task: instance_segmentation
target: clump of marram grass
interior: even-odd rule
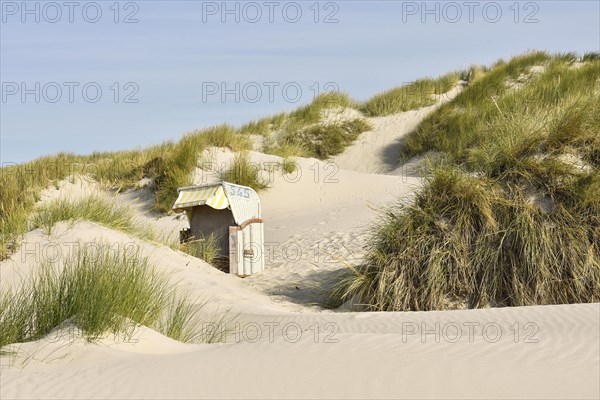
[[[421,79],[403,86],[398,87],[376,95],[371,98],[363,105],[362,110],[367,116],[377,116],[388,115],[419,108],[435,104],[437,101],[434,95],[446,93],[457,85],[460,77],[460,72],[454,72],[435,79]]]
[[[364,262],[352,271],[333,293],[337,305],[351,299],[369,310],[395,311],[402,310],[435,310],[462,307],[514,306],[595,302],[600,300],[600,250],[598,246],[598,219],[590,224],[588,211],[560,206],[549,213],[530,201],[525,193],[517,187],[503,187],[495,180],[483,177],[473,177],[456,168],[445,168],[435,172],[414,203],[388,211],[376,227],[368,247],[368,254]]]
[[[291,135],[311,125],[319,123],[322,117],[324,111],[333,108],[359,108],[360,104],[354,100],[347,94],[335,91],[329,91],[316,96],[309,104],[302,106],[287,114],[281,113],[244,124],[240,129],[240,133],[260,135],[267,137],[276,132],[282,134],[282,136]],[[293,154],[299,156],[300,154]]]
[[[267,117],[254,121],[252,121],[241,126],[240,131],[241,134],[252,135],[256,135],[267,136],[281,127],[284,122],[286,117],[285,113],[281,113],[271,117]]]
[[[583,55],[582,60],[583,62],[596,61],[600,61],[600,52],[588,52]]]
[[[357,119],[324,125],[320,124],[314,125],[292,135],[287,136],[282,140],[289,146],[297,146],[306,150],[309,156],[316,157],[320,159],[324,159],[339,154],[350,144],[356,140],[360,133],[373,129],[365,119]]]
[[[181,251],[203,260],[210,264],[214,264],[220,255],[216,235],[212,234],[207,237],[193,238],[187,241],[181,245]]]
[[[314,126],[320,123],[323,117],[324,111],[334,108],[339,108],[343,109],[348,108],[357,108],[361,105],[344,93],[334,91],[323,93],[316,97],[312,102],[289,113],[282,122],[277,131],[278,144],[287,144],[287,138],[294,136],[306,129]],[[300,154],[293,154],[299,156]]]
[[[225,181],[236,184],[250,187],[257,191],[263,190],[269,188],[268,180],[260,175],[260,166],[251,162],[247,153],[242,152],[235,155],[235,156],[228,171],[225,172],[224,177]]]
[[[267,142],[263,150],[266,153],[276,155],[282,157],[282,168],[285,173],[293,173],[297,168],[297,164],[292,157],[310,157],[311,153],[306,146],[298,141],[283,141],[280,143]]]
[[[478,65],[473,65],[467,69],[460,72],[459,79],[464,82],[468,84],[473,82],[484,76],[488,69],[486,66]]]
[[[167,158],[164,166],[155,179],[155,197],[154,208],[161,212],[169,212],[177,195],[179,187],[192,185],[192,173],[198,162],[198,158],[204,149],[209,146],[227,147],[234,151],[243,151],[251,148],[251,143],[248,137],[239,133],[229,125],[220,125],[211,128],[186,134],[176,145]]]
[[[226,124],[224,124],[191,133],[190,136],[196,136],[196,139],[202,141],[205,146],[227,147],[233,151],[238,151],[249,150],[251,147],[251,143],[247,136],[241,134],[234,128]]]
[[[37,209],[31,220],[31,224],[33,228],[43,228],[47,234],[51,234],[56,223],[63,221],[69,221],[84,220],[97,222],[111,228],[135,235],[145,239],[155,239],[156,235],[151,229],[139,223],[135,222],[132,210],[127,207],[117,205],[115,201],[98,195],[90,195],[80,199],[74,200],[64,198],[56,199]]]
[[[579,61],[580,57],[579,56],[576,52],[566,52],[562,53],[558,53],[553,57],[556,59],[564,62],[570,64]]]
[[[429,117],[406,140],[402,155],[405,159],[431,151],[441,152],[445,161],[434,169],[414,202],[388,211],[374,230],[364,262],[350,270],[346,278],[332,294],[336,304],[352,299],[371,310],[427,310],[463,307],[509,306],[595,302],[600,301],[600,167],[597,156],[600,133],[600,71],[597,60],[571,69],[572,55],[551,57],[543,53],[529,53],[505,63],[499,62],[454,99]],[[527,73],[530,67],[546,62],[544,72],[529,79],[519,90],[508,90],[505,81]]]
[[[139,325],[148,326],[178,340],[202,341],[203,336],[196,315],[207,303],[191,301],[187,296],[179,296],[164,274],[157,272],[147,259],[139,256],[138,252],[118,253],[105,244],[93,249],[87,248],[81,249],[65,262],[62,268],[50,263],[41,264],[39,272],[14,291],[0,293],[0,348],[10,344],[40,339],[65,324],[77,329],[85,339],[94,340],[107,334],[122,335],[131,335]]]
[[[288,174],[294,173],[297,169],[298,165],[293,159],[289,158],[284,158],[282,161],[282,165],[283,173]]]
[[[359,104],[348,95],[348,94],[335,91],[321,93],[308,105],[300,107],[288,115],[288,119],[304,126],[320,122],[324,111],[333,108],[358,108]]]
[[[427,117],[411,135],[407,136],[400,155],[401,159],[407,159],[430,151],[445,152],[457,160],[466,157],[466,150],[486,141],[490,130],[487,121],[502,114],[512,116],[524,110],[531,114],[530,108],[541,110],[551,107],[565,95],[569,93],[583,93],[589,89],[590,82],[594,82],[592,69],[598,69],[591,64],[579,70],[570,70],[561,59],[553,59],[548,54],[541,52],[531,52],[514,58],[507,62],[499,61],[479,78],[472,82],[451,101]],[[510,90],[507,81],[517,79],[523,74],[528,74],[532,66],[547,64],[551,64],[542,74],[530,77],[523,89]]]
[[[209,304],[208,300],[192,302],[184,298],[174,298],[171,303],[166,316],[161,322],[158,330],[165,335],[175,340],[187,343],[204,343],[208,344],[225,342],[231,330],[230,326],[235,318],[227,313],[223,313],[219,316],[214,313],[207,314],[202,311]]]
[[[40,195],[41,190],[63,179],[83,176],[99,183],[103,188],[120,189],[134,187],[141,178],[154,178],[151,188],[155,194],[155,211],[169,212],[177,194],[177,188],[191,184],[191,175],[197,163],[198,157],[208,145],[228,147],[236,151],[250,148],[251,143],[247,135],[243,135],[226,124],[187,134],[177,143],[166,143],[141,150],[99,153],[83,156],[66,153],[40,158],[25,164],[4,166],[0,168],[0,260],[6,258],[16,250],[20,238],[28,229],[27,221]]]
[[[194,325],[197,317],[198,311],[194,304],[184,299],[173,299],[168,315],[160,325],[160,331],[167,336],[178,341],[191,343],[194,342],[198,343],[202,342],[202,331],[197,329]]]

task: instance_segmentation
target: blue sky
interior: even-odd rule
[[[184,132],[225,122],[235,125],[309,103],[314,94],[334,86],[361,100],[383,90],[426,76],[435,76],[476,63],[486,64],[532,49],[585,52],[600,50],[600,7],[598,1],[477,2],[329,1],[264,2],[136,1],[74,1],[73,6],[65,6],[63,2],[26,1],[27,13],[21,1],[1,1],[0,76],[2,83],[0,127],[0,162],[4,165],[62,151],[81,153],[135,148],[178,139]],[[234,12],[224,14],[224,7]]]

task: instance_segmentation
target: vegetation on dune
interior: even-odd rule
[[[224,180],[236,184],[250,187],[257,191],[263,190],[268,188],[268,180],[262,177],[260,173],[260,166],[252,163],[250,161],[247,153],[242,152],[236,155],[231,165],[229,170],[225,173]]]
[[[235,151],[239,151],[250,148],[250,141],[247,136],[242,135],[228,125],[222,125],[208,129],[189,133],[176,143],[166,143],[143,150],[128,151],[109,153],[94,153],[88,156],[61,153],[55,156],[43,157],[25,164],[0,167],[0,259],[6,258],[16,249],[20,236],[27,232],[28,226],[27,221],[40,197],[41,190],[63,179],[81,176],[97,181],[105,188],[120,189],[133,187],[141,178],[149,178],[153,180],[152,189],[155,193],[155,210],[161,212],[169,212],[177,195],[177,187],[191,184],[191,173],[196,166],[199,154],[210,145],[228,147]]]
[[[303,106],[288,114],[282,114],[254,122],[242,127],[242,131],[252,131],[267,137],[267,145],[263,147],[264,152],[284,157],[284,171],[293,172],[296,164],[291,161],[290,157],[294,156],[303,157],[315,157],[323,159],[341,152],[347,146],[361,133],[371,128],[365,119],[359,118],[338,123],[322,123],[323,115],[326,110],[352,108],[356,109],[360,108],[360,104],[345,93],[335,92],[326,92],[316,97],[310,104]]]
[[[161,333],[175,340],[187,343],[203,343],[208,344],[225,342],[230,331],[227,327],[235,319],[226,313],[222,314],[220,317],[212,316],[207,320],[202,321],[201,311],[209,302],[205,301],[195,304],[184,298],[181,298],[172,300],[165,319],[161,323],[158,328]],[[199,324],[204,324],[199,330],[198,326]]]
[[[270,142],[265,144],[263,151],[268,154],[276,155],[282,157],[282,165],[284,173],[293,173],[297,168],[297,164],[292,157],[309,157],[311,153],[309,149],[303,144],[299,142],[282,141],[279,143]]]
[[[353,108],[357,109],[360,105],[357,101],[352,99],[348,94],[334,91],[322,93],[318,96],[309,104],[299,108],[289,114],[288,117],[292,124],[307,125],[320,123],[323,112],[326,110],[334,108]]]
[[[600,300],[600,255],[598,251],[599,220],[589,223],[589,210],[570,209],[561,205],[549,214],[531,201],[529,194],[519,187],[504,188],[495,180],[483,177],[470,177],[461,170],[448,167],[436,171],[423,192],[419,194],[414,204],[401,206],[388,212],[375,230],[368,248],[368,255],[363,264],[356,268],[336,290],[334,295],[340,299],[338,303],[353,298],[371,310],[435,310],[464,307],[511,306],[592,302]]]
[[[283,141],[286,145],[298,147],[305,150],[308,156],[324,159],[341,153],[349,145],[359,137],[360,133],[373,129],[369,123],[362,119],[355,119],[337,123],[333,123],[325,125],[319,124],[310,127],[302,131],[284,137]]]
[[[165,157],[164,166],[157,175],[155,181],[155,209],[160,212],[169,212],[177,195],[177,188],[192,185],[191,175],[198,162],[198,158],[204,149],[210,146],[227,147],[234,151],[243,151],[251,148],[251,143],[248,137],[239,133],[229,125],[221,125],[204,130],[188,133],[176,144],[171,152]]]
[[[217,260],[219,257],[219,249],[216,237],[213,233],[207,237],[194,238],[182,244],[181,250],[193,256],[201,259],[212,265],[216,264]]]
[[[428,310],[465,307],[508,306],[594,302],[600,301],[600,165],[598,156],[600,139],[600,63],[595,59],[574,67],[573,55],[550,56],[544,53],[529,53],[506,62],[499,62],[472,80],[467,88],[454,99],[429,116],[406,141],[401,155],[404,160],[431,151],[443,154],[442,162],[435,166],[423,189],[413,202],[389,210],[375,227],[364,262],[351,270],[331,296],[339,304],[351,298],[371,310]],[[542,72],[532,73],[532,66],[543,66]],[[520,79],[521,85],[510,85]]]
[[[240,134],[260,135],[270,137],[272,133],[279,133],[285,136],[292,135],[307,127],[320,123],[324,111],[334,108],[353,108],[357,109],[361,106],[357,101],[353,100],[348,94],[333,91],[323,93],[314,98],[312,102],[289,113],[280,113],[276,115],[247,123],[240,128]]]
[[[155,146],[143,151],[130,151],[110,153],[95,153],[89,156],[80,156],[62,153],[55,156],[41,158],[25,164],[6,166],[0,169],[0,260],[6,257],[16,248],[19,237],[26,232],[28,227],[27,220],[40,196],[41,190],[66,178],[73,178],[79,174],[85,178],[92,177],[103,185],[117,188],[131,186],[140,179],[153,176],[161,167],[160,162],[156,161],[162,159],[162,155],[170,151],[172,145],[167,143],[159,146]]]
[[[596,61],[600,60],[600,52],[588,52],[587,54],[586,52],[582,58],[583,63],[584,62],[591,61]]]
[[[200,329],[200,311],[207,303],[194,301],[187,296],[178,294],[165,275],[156,271],[147,259],[134,252],[117,254],[107,244],[95,249],[82,249],[71,258],[66,260],[62,270],[52,263],[43,263],[38,273],[16,290],[0,293],[0,348],[12,343],[18,343],[40,339],[60,327],[75,328],[88,340],[95,340],[107,334],[130,336],[139,324],[153,328],[174,339],[195,342],[210,342],[216,339],[212,333],[207,334]]]
[[[461,72],[453,72],[435,79],[427,78],[418,80],[409,84],[389,90],[374,96],[363,104],[361,109],[367,116],[381,116],[388,115],[419,108],[435,104],[437,101],[434,95],[440,95],[449,91],[457,85],[461,76]]]
[[[568,104],[576,100],[586,101],[593,100],[599,72],[597,61],[578,68],[572,68],[570,64],[557,59],[549,60],[549,55],[534,53],[516,58],[507,63],[499,63],[481,78],[472,83],[451,102],[444,105],[436,112],[427,117],[414,133],[407,138],[401,154],[402,158],[406,159],[430,151],[439,151],[448,154],[455,163],[461,163],[475,150],[485,143],[494,142],[489,140],[489,134],[505,138],[506,131],[510,129],[511,118],[514,125],[525,131],[513,135],[521,137],[537,133],[533,124],[547,121],[552,118],[551,112],[570,112]],[[527,74],[529,81],[524,87],[517,90],[510,88],[506,81],[517,78],[522,74]],[[545,71],[537,75],[529,73],[530,68],[536,65],[545,65]]]
[[[177,187],[192,185],[192,174],[197,165],[199,156],[209,146],[227,147],[236,152],[243,152],[252,148],[251,134],[265,136],[266,140],[265,152],[283,156],[283,167],[286,172],[293,172],[297,166],[291,157],[325,154],[320,145],[308,148],[309,141],[289,140],[294,136],[318,123],[324,110],[334,107],[358,107],[358,103],[345,94],[334,92],[328,92],[316,97],[313,102],[290,113],[281,113],[274,116],[251,122],[237,129],[225,124],[187,133],[176,143],[168,142],[140,150],[100,153],[95,153],[85,156],[63,153],[53,156],[43,157],[25,164],[0,167],[0,261],[15,251],[20,238],[28,229],[28,219],[40,197],[41,190],[64,179],[79,176],[97,181],[106,188],[119,190],[134,187],[143,177],[151,180],[150,188],[155,194],[154,209],[161,213],[169,212],[177,195]],[[241,182],[245,180],[258,189],[266,188],[265,183],[253,175],[240,161],[231,173],[232,179]],[[338,141],[340,133],[338,127],[332,127],[331,134],[338,138],[332,141]],[[353,136],[353,129],[364,125],[355,124],[354,128],[347,128]],[[328,133],[321,129],[320,137]]]
[[[55,224],[61,221],[65,221],[86,220],[100,223],[114,229],[133,234],[139,237],[152,240],[156,238],[156,234],[148,227],[135,222],[132,210],[126,207],[119,206],[109,199],[96,195],[90,195],[78,200],[62,199],[53,200],[46,205],[38,208],[31,219],[31,224],[33,228],[43,228],[47,234],[51,234]]]
[[[286,113],[280,113],[273,116],[260,119],[256,121],[252,121],[243,125],[240,129],[240,133],[248,135],[255,135],[268,136],[272,132],[278,130],[282,126],[284,122],[286,117]]]
[[[229,254],[223,254],[219,246],[216,236],[212,234],[207,236],[195,237],[190,238],[180,245],[180,250],[190,255],[203,260],[212,266],[224,272],[229,273]]]
[[[306,106],[248,123],[237,130],[227,124],[188,133],[175,143],[168,142],[142,150],[84,155],[62,154],[0,169],[0,260],[14,252],[20,236],[34,225],[49,230],[59,220],[88,219],[152,240],[152,233],[136,225],[127,211],[90,198],[77,203],[55,202],[35,211],[41,190],[62,179],[78,175],[87,176],[114,190],[132,187],[142,178],[150,178],[156,212],[170,212],[178,187],[189,186],[200,155],[209,146],[227,147],[238,153],[224,179],[260,190],[268,186],[247,154],[256,138],[263,142],[262,152],[281,156],[286,173],[295,170],[294,156],[325,159],[340,153],[363,132],[372,129],[363,117],[327,123],[324,113],[330,109],[354,108],[366,116],[386,115],[434,104],[435,96],[454,88],[461,79],[467,86],[454,98],[429,115],[402,144],[401,161],[432,152],[440,156],[415,201],[389,209],[374,228],[364,263],[352,267],[331,296],[337,304],[352,299],[370,310],[425,310],[466,307],[509,306],[600,301],[600,53],[548,55],[542,52],[531,52],[487,67],[475,66],[434,79],[425,79],[381,93],[362,104],[339,92],[323,93]],[[123,266],[114,271],[120,260],[104,257],[103,267],[124,283],[120,286],[96,269],[95,264],[82,256],[58,274],[43,273],[20,292],[0,295],[0,345],[39,338],[66,321],[74,321],[89,339],[107,332],[126,332],[131,321],[153,327],[180,341],[218,340],[194,329],[200,306],[174,294],[173,288],[155,273],[143,278]],[[185,244],[184,250],[214,263],[209,237],[203,242]],[[133,299],[131,292],[149,293],[144,283],[167,293],[153,300]],[[91,304],[106,297],[116,298],[108,309],[93,310]],[[83,267],[98,284],[93,286],[74,271]],[[115,296],[115,287],[126,294]]]
[[[514,114],[515,110],[505,108],[516,99],[522,99],[527,102],[531,99],[524,99],[521,91],[512,91],[507,83],[518,78],[523,74],[530,76],[530,68],[537,65],[542,65],[550,59],[546,53],[529,53],[512,59],[507,63],[501,60],[486,72],[480,73],[478,78],[470,81],[468,86],[462,91],[450,102],[445,104],[438,110],[427,117],[419,126],[416,131],[407,138],[401,154],[402,158],[406,159],[430,151],[438,151],[447,153],[453,156],[460,156],[465,148],[472,145],[476,141],[486,141],[486,135],[482,133],[490,117],[502,114]],[[533,81],[543,81],[542,77],[531,77]]]

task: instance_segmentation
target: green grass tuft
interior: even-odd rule
[[[443,162],[435,167],[415,201],[389,210],[374,228],[364,263],[351,268],[332,294],[332,303],[339,304],[351,299],[371,310],[429,310],[466,307],[511,306],[596,302],[600,300],[600,166],[598,162],[600,129],[600,65],[593,59],[573,69],[574,54],[551,55],[535,52],[499,62],[475,79],[454,99],[429,116],[405,141],[400,158],[407,159],[432,151],[442,154]],[[545,66],[541,74],[531,74],[531,66]],[[523,85],[513,88],[506,84],[516,80]]]
[[[219,249],[216,237],[212,234],[207,237],[195,238],[182,244],[181,251],[203,260],[210,264],[214,265],[219,257]]]
[[[358,108],[358,103],[347,94],[333,91],[323,93],[318,96],[309,104],[299,108],[289,114],[288,119],[301,124],[304,126],[320,122],[323,111],[333,108]]]
[[[153,240],[156,238],[156,234],[149,228],[134,221],[133,212],[129,208],[116,205],[115,202],[97,195],[91,195],[78,200],[62,199],[55,200],[36,210],[31,222],[33,228],[43,228],[47,234],[51,234],[56,222],[65,221],[86,220],[100,223],[114,229],[133,234],[141,238]]]
[[[495,180],[483,177],[472,177],[453,167],[446,167],[435,172],[414,204],[401,206],[386,213],[381,221],[374,229],[366,260],[338,285],[333,294],[338,304],[350,299],[365,305],[368,310],[435,310],[464,307],[513,306],[594,302],[600,301],[600,255],[593,234],[598,232],[598,218],[593,224],[589,224],[589,209],[569,209],[561,204],[550,213],[544,211],[529,199],[528,194],[518,187],[505,188]]]
[[[285,113],[281,113],[270,117],[263,118],[256,121],[252,121],[243,125],[240,129],[240,133],[246,135],[254,135],[269,136],[273,132],[279,129],[283,124],[286,118]]]
[[[42,264],[38,273],[17,290],[0,293],[0,349],[9,344],[37,340],[49,334],[56,328],[68,326],[76,327],[87,340],[95,340],[107,334],[130,336],[138,325],[143,325],[156,329],[177,340],[196,341],[203,337],[189,333],[198,330],[199,322],[194,317],[206,303],[193,303],[186,297],[179,296],[164,274],[157,272],[146,258],[142,258],[136,253],[117,254],[105,245],[92,250],[88,248],[77,252],[72,259],[67,259],[63,268],[59,269],[54,264]]]
[[[250,187],[257,191],[257,192],[268,188],[269,186],[267,180],[261,177],[260,172],[260,166],[255,164],[251,163],[247,153],[240,153],[235,156],[229,170],[225,173],[224,180],[236,184]]]
[[[435,79],[421,79],[403,86],[392,89],[374,96],[363,105],[362,110],[367,116],[383,116],[416,109],[435,104],[437,101],[434,95],[439,95],[447,92],[456,86],[461,76],[460,72],[453,72]]]
[[[334,124],[322,125],[320,124],[309,127],[304,130],[288,136],[283,139],[287,146],[294,146],[302,149],[306,152],[308,156],[324,159],[339,154],[350,144],[356,140],[360,133],[373,129],[365,119],[355,119]]]
[[[598,61],[600,60],[600,52],[586,52],[582,58],[582,60],[583,62]]]

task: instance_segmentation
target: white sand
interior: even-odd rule
[[[593,304],[431,312],[358,313],[325,311],[318,306],[343,266],[337,258],[355,261],[362,257],[366,231],[377,216],[376,210],[410,196],[420,185],[418,178],[394,175],[395,162],[381,153],[410,131],[429,112],[429,108],[373,120],[376,131],[365,133],[354,146],[333,160],[344,168],[313,159],[298,159],[300,177],[272,173],[271,188],[261,195],[268,257],[266,270],[243,280],[220,272],[204,262],[156,243],[146,242],[90,222],[60,223],[49,238],[40,229],[27,234],[20,252],[0,264],[0,289],[14,286],[37,270],[40,257],[53,255],[50,250],[59,248],[65,258],[75,243],[109,242],[115,246],[133,246],[187,291],[204,299],[211,299],[211,311],[232,310],[238,325],[223,344],[193,345],[178,343],[144,326],[127,342],[108,336],[93,345],[60,330],[39,341],[15,345],[18,356],[0,356],[0,398],[470,398],[598,398],[600,394],[600,304]],[[138,217],[159,229],[178,229],[186,222],[173,216],[157,218],[149,211],[151,199],[145,191],[122,193],[118,201],[136,207]],[[60,189],[45,192],[43,201],[62,196],[78,197],[96,189],[93,184],[63,183]],[[224,149],[211,149],[213,162],[229,164],[233,155]],[[252,160],[268,168],[268,162],[280,162],[278,157],[252,152]],[[218,178],[206,165],[195,174],[197,183]]]
[[[398,169],[398,160],[403,138],[414,130],[424,118],[437,109],[443,104],[453,99],[463,89],[461,84],[446,94],[440,95],[436,104],[416,110],[412,110],[388,116],[368,118],[374,130],[362,134],[359,138],[340,155],[333,157],[332,161],[338,164],[340,168],[371,173],[400,175],[405,174],[402,168]]]

